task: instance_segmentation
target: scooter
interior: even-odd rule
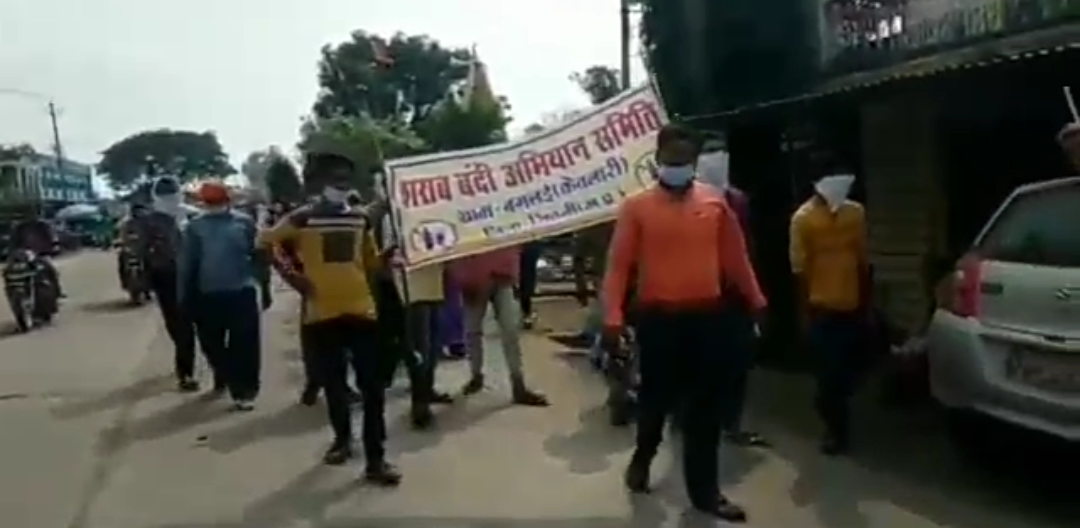
[[[52,284],[44,270],[41,259],[28,250],[15,250],[3,272],[5,292],[19,332],[24,333],[41,326],[51,323],[58,310],[58,302],[57,285]]]

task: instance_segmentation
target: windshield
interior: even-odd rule
[[[1071,185],[1064,187],[1055,187],[1018,195],[1013,199],[984,236],[979,246],[979,253],[987,259],[1018,263],[1059,267],[1080,267],[1080,220],[1080,185]]]

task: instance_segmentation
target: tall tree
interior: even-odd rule
[[[275,155],[270,159],[265,177],[267,193],[271,200],[293,203],[300,202],[304,196],[304,189],[296,166],[289,158],[283,155]]]
[[[197,132],[160,129],[136,133],[113,144],[104,151],[97,170],[105,174],[113,188],[126,188],[137,182],[143,175],[167,174],[184,181],[203,176],[225,177],[236,173],[214,132]]]
[[[246,157],[240,168],[240,172],[248,181],[249,185],[259,193],[265,196],[268,192],[266,179],[269,168],[276,157],[285,157],[278,147],[272,146],[264,149],[253,151]]]
[[[318,79],[321,90],[313,109],[315,115],[321,117],[370,115],[377,120],[403,120],[411,124],[423,120],[446,95],[455,84],[465,79],[468,74],[470,51],[462,48],[446,48],[426,35],[406,35],[400,32],[388,39],[359,30],[352,33],[349,40],[333,46],[324,46],[318,66]]]
[[[588,95],[592,104],[600,104],[611,99],[623,91],[621,86],[620,71],[616,68],[600,65],[595,65],[587,68],[583,71],[572,74],[570,78]]]
[[[505,125],[511,120],[508,116],[509,106],[504,97],[497,96],[492,89],[486,65],[474,56],[470,63],[466,78],[453,91],[452,96],[437,105],[429,117],[417,125],[417,133],[425,139],[434,150],[440,151],[472,148],[499,142],[506,141]]]
[[[331,151],[350,159],[357,167],[357,187],[365,194],[372,192],[374,183],[373,174],[380,171],[385,160],[425,152],[428,147],[410,128],[392,121],[379,121],[367,116],[355,117],[338,116],[330,118],[310,117],[303,122],[300,133],[301,138],[297,148],[303,153],[318,151]]]

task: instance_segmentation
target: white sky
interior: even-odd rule
[[[217,131],[227,152],[238,163],[249,151],[275,144],[291,149],[296,140],[299,118],[309,110],[316,91],[316,64],[322,44],[344,40],[352,29],[362,29],[384,35],[397,31],[428,34],[449,46],[477,45],[481,59],[487,63],[495,92],[508,96],[513,107],[514,129],[521,129],[547,112],[588,104],[568,75],[593,64],[619,65],[618,0],[546,0],[535,2],[507,0],[0,0],[0,91],[13,89],[39,93],[54,98],[61,108],[60,127],[66,155],[80,161],[97,162],[99,151],[130,133],[157,127]],[[0,93],[0,143],[26,141],[44,150],[52,141],[43,100]]]

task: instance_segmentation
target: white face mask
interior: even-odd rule
[[[729,165],[730,156],[727,152],[722,150],[703,154],[699,157],[697,167],[699,180],[712,186],[721,191],[725,191],[730,186]]]
[[[322,194],[324,199],[331,203],[344,205],[347,201],[350,194],[348,190],[344,190],[333,187],[328,187],[324,189]]]
[[[153,205],[156,211],[172,215],[176,215],[180,212],[182,203],[182,196],[178,194],[171,194],[173,195],[155,196],[153,199]]]
[[[854,175],[834,175],[824,177],[817,182],[814,187],[816,192],[825,202],[831,211],[836,213],[846,200],[850,192],[853,183],[855,179]]]

